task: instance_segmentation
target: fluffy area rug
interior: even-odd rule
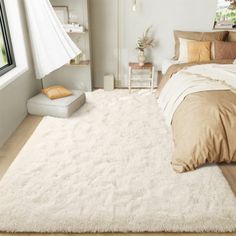
[[[187,232],[203,232],[207,231],[228,232],[236,230],[236,200],[229,186],[218,167],[214,166],[209,166],[190,173],[182,174],[177,174],[172,170],[170,162],[173,145],[171,137],[171,131],[166,126],[154,95],[147,92],[138,92],[132,95],[128,95],[127,91],[118,91],[107,93],[100,91],[87,94],[87,104],[70,119],[58,119],[46,117],[42,122],[16,159],[0,183],[0,231],[17,232],[155,232],[163,231]]]

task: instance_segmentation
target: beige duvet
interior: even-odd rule
[[[174,138],[175,148],[172,160],[172,165],[175,171],[180,172],[184,172],[193,170],[207,163],[236,162],[236,94],[228,89],[224,91],[209,91],[193,93],[186,96],[182,103],[178,107],[174,114],[172,121],[173,137]],[[184,64],[180,65],[175,65],[171,67],[163,79],[158,92],[160,93],[165,86],[166,83],[175,73],[183,68],[191,66],[193,64]],[[218,61],[217,63],[229,64],[229,61]]]

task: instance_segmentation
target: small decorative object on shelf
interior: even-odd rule
[[[78,64],[80,63],[81,59],[81,55],[78,55],[75,59],[75,63]]]
[[[145,51],[139,50],[138,54],[138,58],[139,66],[144,66],[146,59],[144,52]]]
[[[78,62],[74,61],[76,60],[72,60],[71,59],[70,64],[67,65],[70,66],[89,66],[90,64],[90,60],[84,60],[86,61],[81,60]]]
[[[81,63],[82,61],[82,64],[86,64],[86,65],[88,64],[84,62],[88,62],[86,55],[83,53],[82,53],[80,54],[76,57],[70,61],[70,64],[81,65]]]
[[[145,32],[144,31],[143,37],[139,38],[138,40],[136,49],[139,51],[138,54],[138,61],[140,66],[144,66],[146,58],[145,55],[145,49],[149,48],[153,48],[155,45],[154,39],[150,36],[150,31],[152,27],[151,25]]]

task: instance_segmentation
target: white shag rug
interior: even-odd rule
[[[170,163],[172,149],[171,132],[166,126],[154,95],[147,92],[139,92],[130,96],[126,91],[118,91],[107,93],[100,91],[87,94],[87,104],[71,118],[66,120],[46,117],[25,146],[0,183],[0,231],[17,232],[150,232],[168,231],[181,232],[187,231],[196,232],[214,231],[219,232],[236,231],[236,199],[218,167],[214,166],[202,168],[194,172],[183,174],[176,174],[172,169]]]

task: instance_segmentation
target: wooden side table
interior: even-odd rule
[[[153,64],[151,63],[145,63],[144,66],[140,66],[139,63],[129,63],[129,93],[131,93],[132,86],[132,82],[134,81],[137,82],[150,82],[150,88],[153,93],[154,88],[154,84],[155,68]],[[133,74],[134,69],[135,70],[139,70],[148,71],[149,78],[135,78]]]

